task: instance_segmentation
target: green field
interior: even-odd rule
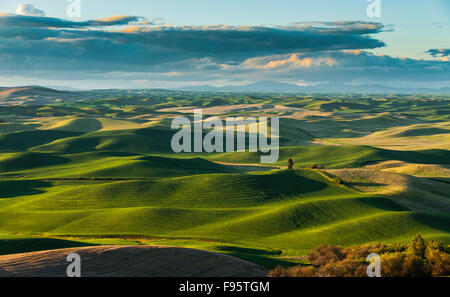
[[[311,249],[322,243],[346,246],[375,242],[406,243],[419,232],[427,239],[440,239],[450,245],[450,195],[438,195],[428,188],[412,188],[422,196],[400,196],[358,190],[349,183],[340,184],[326,170],[359,168],[385,161],[400,161],[404,164],[424,164],[445,169],[450,165],[450,152],[446,141],[432,143],[428,137],[446,137],[450,135],[448,98],[371,97],[285,96],[254,94],[215,94],[154,91],[134,96],[120,94],[115,97],[56,104],[0,107],[1,130],[0,137],[0,254],[95,244],[138,244],[184,246],[231,254],[270,267],[295,263]],[[243,169],[243,165],[259,167],[260,153],[175,154],[171,152],[170,141],[174,131],[170,130],[170,119],[183,113],[166,109],[193,105],[205,108],[219,108],[233,104],[257,104],[259,109],[247,111],[237,110],[224,112],[221,116],[240,115],[277,115],[281,117],[281,146],[279,162],[257,171]],[[395,147],[360,142],[365,136],[397,143]],[[448,176],[435,176],[442,188],[449,187]],[[320,164],[325,170],[303,169],[307,164]],[[289,158],[295,159],[295,170],[285,170]],[[361,177],[358,183],[373,183]],[[406,144],[402,150],[397,147],[403,140]],[[427,177],[411,177],[427,182]]]

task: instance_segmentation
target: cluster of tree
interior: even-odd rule
[[[325,169],[325,167],[319,164],[308,164],[304,166],[304,169]]]
[[[429,277],[450,276],[450,250],[449,246],[445,246],[441,241],[436,240],[425,242],[421,236],[417,235],[409,244],[369,244],[344,248],[327,245],[321,245],[309,252],[307,258],[309,265],[304,265],[287,268],[278,267],[270,272],[269,276],[274,277],[367,277],[367,268],[369,264],[366,260],[367,256],[372,253],[376,253],[380,255],[381,261],[381,277]]]

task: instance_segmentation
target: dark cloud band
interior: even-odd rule
[[[381,23],[352,21],[338,22],[295,23],[288,26],[267,27],[203,26],[180,26],[154,25],[137,16],[122,16],[106,19],[77,22],[54,18],[0,14],[0,74],[15,74],[38,73],[43,77],[67,79],[104,79],[139,80],[141,76],[150,76],[155,79],[177,81],[239,80],[324,81],[349,81],[361,79],[376,81],[391,80],[444,81],[450,70],[450,63],[443,61],[428,61],[380,56],[364,51],[381,47],[386,44],[371,35],[386,30]],[[432,49],[427,52],[434,57],[448,57],[449,49]]]
[[[450,55],[450,49],[431,49],[426,52],[434,57],[449,57]]]
[[[119,71],[149,71],[152,66],[168,63],[173,63],[189,59],[209,58],[218,63],[233,64],[240,63],[252,57],[297,52],[311,52],[350,49],[371,49],[384,46],[384,43],[367,35],[378,32],[384,27],[377,23],[353,22],[301,23],[283,27],[186,26],[182,27],[144,25],[119,27],[112,29],[108,27],[135,23],[143,19],[135,16],[124,16],[107,19],[76,22],[53,18],[12,15],[0,15],[0,37],[2,41],[0,52],[10,62],[3,62],[2,69],[13,67],[23,70],[60,70]]]

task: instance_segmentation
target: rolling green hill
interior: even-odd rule
[[[217,163],[256,164],[260,162],[260,153],[228,153],[206,154],[202,153],[172,154],[167,152],[157,153],[166,149],[168,134],[163,130],[155,130],[163,136],[157,135],[150,137],[140,135],[135,132],[123,131],[122,134],[102,132],[108,135],[100,139],[96,132],[93,137],[90,132],[81,136],[67,138],[53,142],[48,145],[33,147],[30,152],[0,154],[0,176],[20,176],[30,178],[157,178],[192,175],[207,173],[226,173],[237,172],[232,166],[225,166]],[[413,163],[450,165],[450,152],[443,150],[406,151],[395,151],[362,146],[294,146],[280,148],[280,157],[276,165],[285,166],[289,158],[295,159],[295,168],[301,168],[308,164],[319,164],[328,168],[353,168],[388,160],[395,160]],[[150,154],[128,153],[133,148],[142,151],[155,152]],[[54,150],[59,148],[66,153],[56,152],[44,152],[50,146]],[[126,141],[127,136],[133,136],[137,139],[135,143]],[[113,151],[100,151],[97,147],[109,148]]]
[[[319,164],[328,168],[339,168],[358,167],[375,162],[389,160],[396,160],[414,163],[437,164],[450,164],[450,152],[446,150],[401,151],[390,150],[375,148],[367,146],[304,146],[280,147],[280,156],[277,165],[286,165],[289,158],[292,158],[297,166],[303,166],[307,164]],[[214,160],[226,162],[243,163],[260,163],[260,153],[252,153],[246,152],[244,153],[227,153],[215,155],[207,158]]]
[[[168,152],[171,152],[170,142],[174,131],[150,128],[150,129],[125,130],[121,131],[104,131],[88,133],[78,136],[60,139],[33,147],[32,151],[43,151],[65,153],[76,153],[96,151],[113,151],[135,153]]]
[[[240,174],[208,174],[151,180],[95,181],[84,180],[57,181],[2,181],[0,188],[6,189],[0,199],[0,234],[25,234],[57,237],[66,236],[137,238],[166,238],[167,242],[179,239],[215,242],[215,246],[234,245],[249,247],[281,250],[284,256],[302,255],[307,250],[322,242],[345,245],[357,244],[381,240],[388,242],[406,241],[419,231],[426,237],[438,237],[450,242],[450,218],[416,213],[398,205],[394,201],[380,196],[363,194],[334,183],[327,177],[318,172],[310,170],[280,170],[271,172]],[[201,160],[187,160],[192,163]]]
[[[45,130],[33,130],[31,131],[25,131],[9,133],[0,134],[0,150],[7,151],[24,151],[29,149],[35,146],[46,144],[50,142],[69,137],[73,137],[81,135],[83,133],[65,131]]]
[[[197,93],[157,90],[107,90],[77,93],[69,100],[55,101],[38,89],[36,94],[17,105],[6,96],[0,111],[0,254],[85,245],[124,244],[141,244],[191,247],[231,254],[270,267],[293,264],[310,249],[324,243],[345,246],[373,242],[406,243],[419,232],[427,239],[440,239],[450,244],[450,218],[448,212],[448,167],[450,163],[448,123],[449,119],[448,96],[303,94],[265,94]],[[173,153],[170,144],[175,131],[170,129],[171,120],[177,116],[191,117],[190,110],[196,107],[205,109],[205,114],[224,116],[280,117],[280,157],[277,163],[263,167],[260,163],[260,153]],[[307,170],[309,164],[323,165],[327,170]],[[285,170],[289,157],[295,161],[294,170]]]
[[[63,154],[28,152],[21,153],[5,153],[0,155],[0,168],[1,172],[0,176],[11,177],[21,177],[47,179],[50,178],[77,179],[81,178],[86,179],[136,179],[159,178],[194,175],[209,173],[231,173],[237,171],[230,166],[226,166],[219,164],[200,158],[175,158],[153,155],[139,155],[116,152],[99,152],[72,154]]]

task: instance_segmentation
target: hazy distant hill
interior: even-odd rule
[[[74,102],[84,100],[107,98],[113,96],[124,96],[132,94],[139,95],[140,91],[138,90],[120,90],[116,89],[100,90],[88,90],[83,91],[79,90],[78,91],[70,90],[59,90],[38,86],[21,86],[19,87],[0,87],[0,106],[23,105],[43,105],[64,102]]]
[[[0,105],[36,105],[53,103],[62,102],[68,102],[80,100],[86,98],[86,92],[81,92],[61,91],[43,87],[37,86],[23,86],[25,87],[5,88],[0,88]]]
[[[263,92],[286,93],[371,93],[382,94],[386,93],[421,94],[450,94],[450,87],[437,89],[425,88],[397,88],[381,85],[357,85],[359,86],[342,84],[323,84],[312,86],[300,86],[293,84],[267,81],[263,81],[241,86],[231,86],[215,87],[206,85],[202,86],[190,86],[178,88],[178,90],[193,91],[210,91],[233,92]]]
[[[75,91],[69,90],[59,90],[38,86],[4,87],[0,87],[0,106],[25,105],[42,105],[65,102],[73,102],[85,100],[100,99],[119,97],[126,99],[130,96],[137,98],[143,99],[158,95],[172,93],[177,95],[184,96],[190,92],[228,92],[251,93],[355,93],[378,94],[439,94],[446,95],[450,94],[450,87],[438,89],[415,88],[394,88],[378,85],[367,85],[353,86],[341,84],[324,84],[320,85],[303,87],[288,83],[272,82],[265,81],[242,86],[226,86],[222,87],[202,86],[190,86],[171,90],[159,89],[120,89],[82,90]]]

